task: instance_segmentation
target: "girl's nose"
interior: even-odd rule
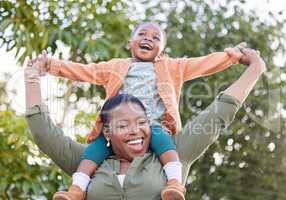
[[[152,37],[147,36],[143,39],[151,42],[153,41],[152,38]]]

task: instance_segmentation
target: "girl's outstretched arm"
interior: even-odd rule
[[[189,58],[180,58],[179,61],[183,69],[183,77],[184,81],[186,81],[200,77],[207,76],[224,70],[234,64],[238,64],[239,63],[242,56],[243,55],[240,49],[245,47],[246,43],[244,42],[242,43],[241,43],[235,47],[226,49],[225,52],[215,52],[205,56]]]
[[[40,69],[40,74],[43,75],[48,72],[50,75],[58,76],[72,80],[92,83],[98,85],[106,85],[108,81],[109,75],[111,73],[113,73],[113,62],[104,62],[85,64],[77,63],[75,62],[65,61],[58,59],[48,57],[47,53],[43,51],[44,52],[31,62],[37,63]]]

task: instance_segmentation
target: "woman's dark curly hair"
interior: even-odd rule
[[[121,104],[126,103],[133,103],[141,107],[144,111],[146,114],[146,110],[145,107],[141,101],[137,98],[131,95],[125,94],[119,94],[107,100],[104,104],[102,108],[100,113],[100,117],[103,123],[103,124],[107,124],[109,120],[109,117],[110,111],[117,107]]]

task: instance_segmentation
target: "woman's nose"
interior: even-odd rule
[[[139,130],[139,127],[136,125],[131,125],[129,131],[130,134],[137,134]]]

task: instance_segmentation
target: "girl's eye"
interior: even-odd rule
[[[158,36],[154,36],[153,39],[160,41],[160,38]]]
[[[141,36],[145,35],[145,33],[143,32],[139,32],[138,35]]]

